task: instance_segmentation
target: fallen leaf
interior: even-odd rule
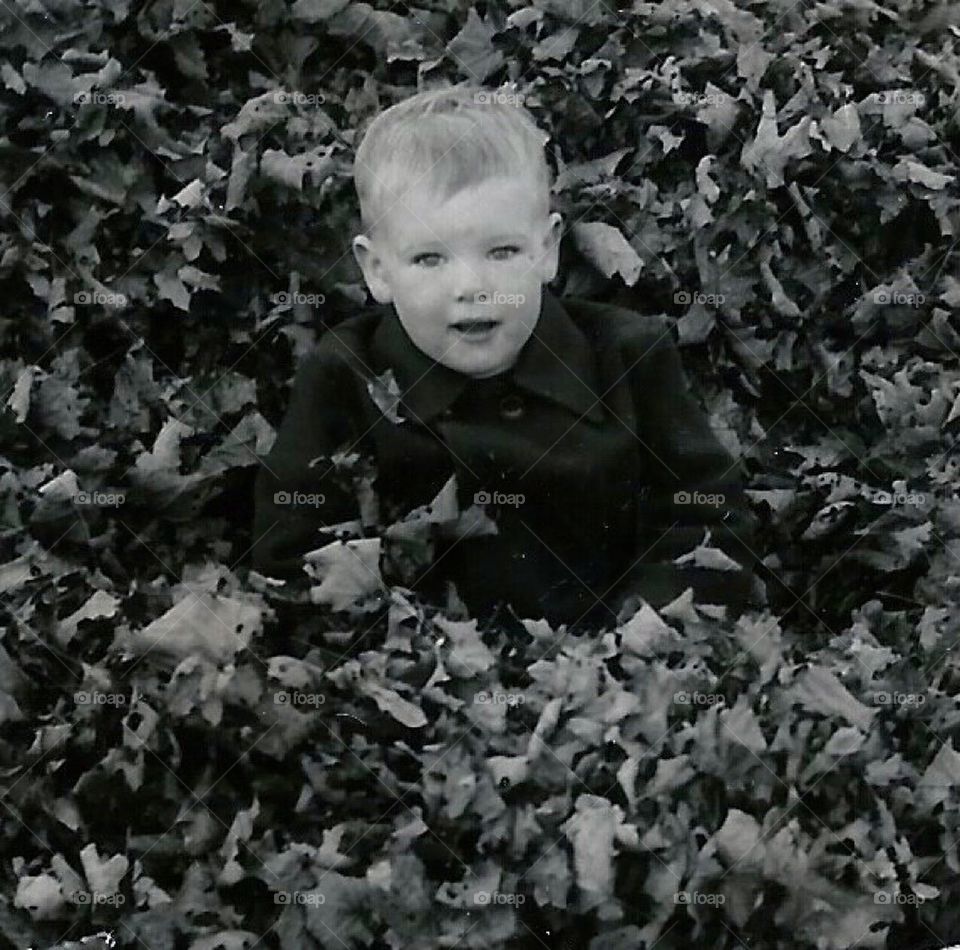
[[[575,812],[560,828],[573,845],[576,880],[581,896],[580,911],[585,912],[613,898],[614,874],[613,862],[615,842],[618,836],[618,829],[623,823],[623,810],[602,797],[590,794],[582,794],[577,798]]]
[[[822,119],[820,123],[821,128],[829,145],[841,152],[847,152],[862,134],[857,107],[855,103],[847,103],[836,110],[833,114]]]
[[[19,878],[13,904],[17,907],[27,910],[33,920],[51,920],[61,917],[66,908],[66,901],[59,881],[49,873],[36,876],[27,876]]]
[[[761,864],[764,850],[756,848],[761,838],[761,829],[759,823],[750,815],[736,808],[730,808],[722,826],[713,837],[719,853],[729,867],[745,860],[752,854],[750,864]]]
[[[396,691],[377,683],[361,680],[359,687],[360,691],[374,700],[380,710],[387,713],[399,722],[409,728],[421,728],[427,724],[427,718],[419,707],[400,696]]]
[[[435,621],[438,628],[449,641],[449,648],[444,651],[447,669],[454,677],[465,678],[476,676],[490,669],[496,661],[495,656],[482,641],[476,620],[464,621],[453,621],[438,616]]]
[[[215,934],[198,938],[189,945],[189,950],[249,950],[259,939],[258,935],[249,931],[233,930],[221,930]]]
[[[869,729],[878,710],[870,708],[860,702],[849,692],[832,672],[819,666],[812,666],[803,671],[794,684],[783,692],[789,701],[798,703],[808,710],[823,715],[835,715],[864,730]]]
[[[189,593],[160,617],[139,631],[118,630],[113,645],[114,649],[141,655],[151,653],[180,662],[187,657],[202,656],[214,664],[224,664],[232,662],[237,652],[247,647],[254,632],[259,632],[262,626],[262,615],[260,609],[251,604],[231,598],[207,594],[198,595]]]
[[[357,540],[334,541],[305,555],[305,568],[309,576],[322,582],[310,588],[311,601],[316,604],[326,604],[334,610],[345,610],[361,600],[384,589],[384,583],[379,570],[381,538],[366,538]]]
[[[623,648],[639,656],[651,656],[661,652],[669,652],[683,641],[675,629],[663,621],[655,609],[644,602],[628,621],[619,627]]]
[[[79,852],[84,871],[91,893],[96,894],[112,895],[118,891],[120,882],[129,868],[129,860],[124,854],[116,854],[108,859],[104,860],[99,857],[97,848],[94,843],[90,843]]]
[[[105,617],[114,617],[121,601],[105,591],[97,590],[77,611],[58,622],[55,636],[58,642],[62,647],[66,647],[77,633],[79,622],[86,619],[99,619]]]
[[[607,277],[620,274],[627,286],[633,286],[638,279],[643,266],[643,261],[618,228],[602,222],[579,222],[574,225],[573,232],[576,244],[581,253]]]
[[[407,420],[399,414],[401,392],[394,375],[392,368],[388,368],[383,374],[374,377],[367,382],[367,391],[375,404],[389,421],[399,424]]]
[[[908,159],[901,159],[893,169],[893,176],[900,180],[908,180],[934,190],[943,189],[946,185],[955,180],[955,176],[942,174],[934,171],[921,164]]]

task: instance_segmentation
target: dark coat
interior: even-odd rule
[[[559,299],[545,288],[539,323],[513,368],[495,378],[476,380],[434,362],[409,340],[390,304],[370,307],[328,331],[297,368],[287,413],[256,480],[253,563],[259,572],[281,578],[303,578],[302,554],[335,539],[320,528],[360,517],[355,493],[338,485],[328,460],[335,451],[348,449],[376,459],[376,493],[399,513],[429,503],[455,472],[461,510],[470,507],[479,491],[524,497],[485,508],[498,526],[495,535],[439,542],[433,566],[413,587],[428,597],[438,597],[443,580],[451,580],[473,616],[484,616],[502,599],[520,616],[572,623],[582,617],[611,626],[623,599],[634,592],[659,608],[692,585],[696,601],[727,604],[736,615],[750,599],[756,548],[756,521],[743,496],[739,465],[719,443],[689,386],[666,319],[576,298]],[[728,571],[672,565],[671,560],[702,542],[709,527],[713,542],[748,570]],[[400,389],[399,420],[376,405],[367,383],[391,369]],[[325,503],[311,508],[273,504],[275,492],[323,493]],[[724,496],[722,503],[674,503],[674,493],[682,491]]]

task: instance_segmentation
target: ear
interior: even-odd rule
[[[392,292],[385,276],[385,270],[383,262],[372,241],[366,235],[356,235],[352,241],[352,252],[363,274],[365,282],[375,300],[382,305],[392,302]]]
[[[558,269],[560,241],[563,233],[563,216],[558,212],[553,212],[549,217],[544,233],[541,251],[541,282],[547,284],[555,278]]]

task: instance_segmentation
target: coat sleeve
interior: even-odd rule
[[[754,573],[757,560],[757,518],[750,509],[743,491],[740,465],[720,444],[690,387],[679,354],[665,322],[653,321],[654,330],[634,335],[625,353],[640,436],[650,456],[648,488],[638,496],[638,525],[635,561],[616,587],[612,600],[619,608],[630,594],[640,595],[655,607],[664,606],[691,586],[696,602],[728,605],[730,615],[739,615],[748,603],[765,603],[763,586]],[[717,547],[741,566],[739,571],[676,565],[671,562],[702,543],[709,528],[712,546]]]
[[[301,360],[294,377],[289,403],[270,452],[262,458],[255,481],[252,556],[253,567],[262,574],[287,580],[307,578],[303,570],[303,554],[336,539],[333,534],[323,532],[323,527],[359,517],[359,504],[348,477],[333,467],[330,456],[339,451],[351,449],[356,427],[350,420],[356,418],[350,395],[355,391],[348,366],[338,359],[334,348],[323,338],[319,346]],[[316,496],[311,502],[300,496],[311,496]]]

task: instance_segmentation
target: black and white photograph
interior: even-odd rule
[[[960,909],[960,0],[444,0],[0,0],[0,950],[959,950]]]

